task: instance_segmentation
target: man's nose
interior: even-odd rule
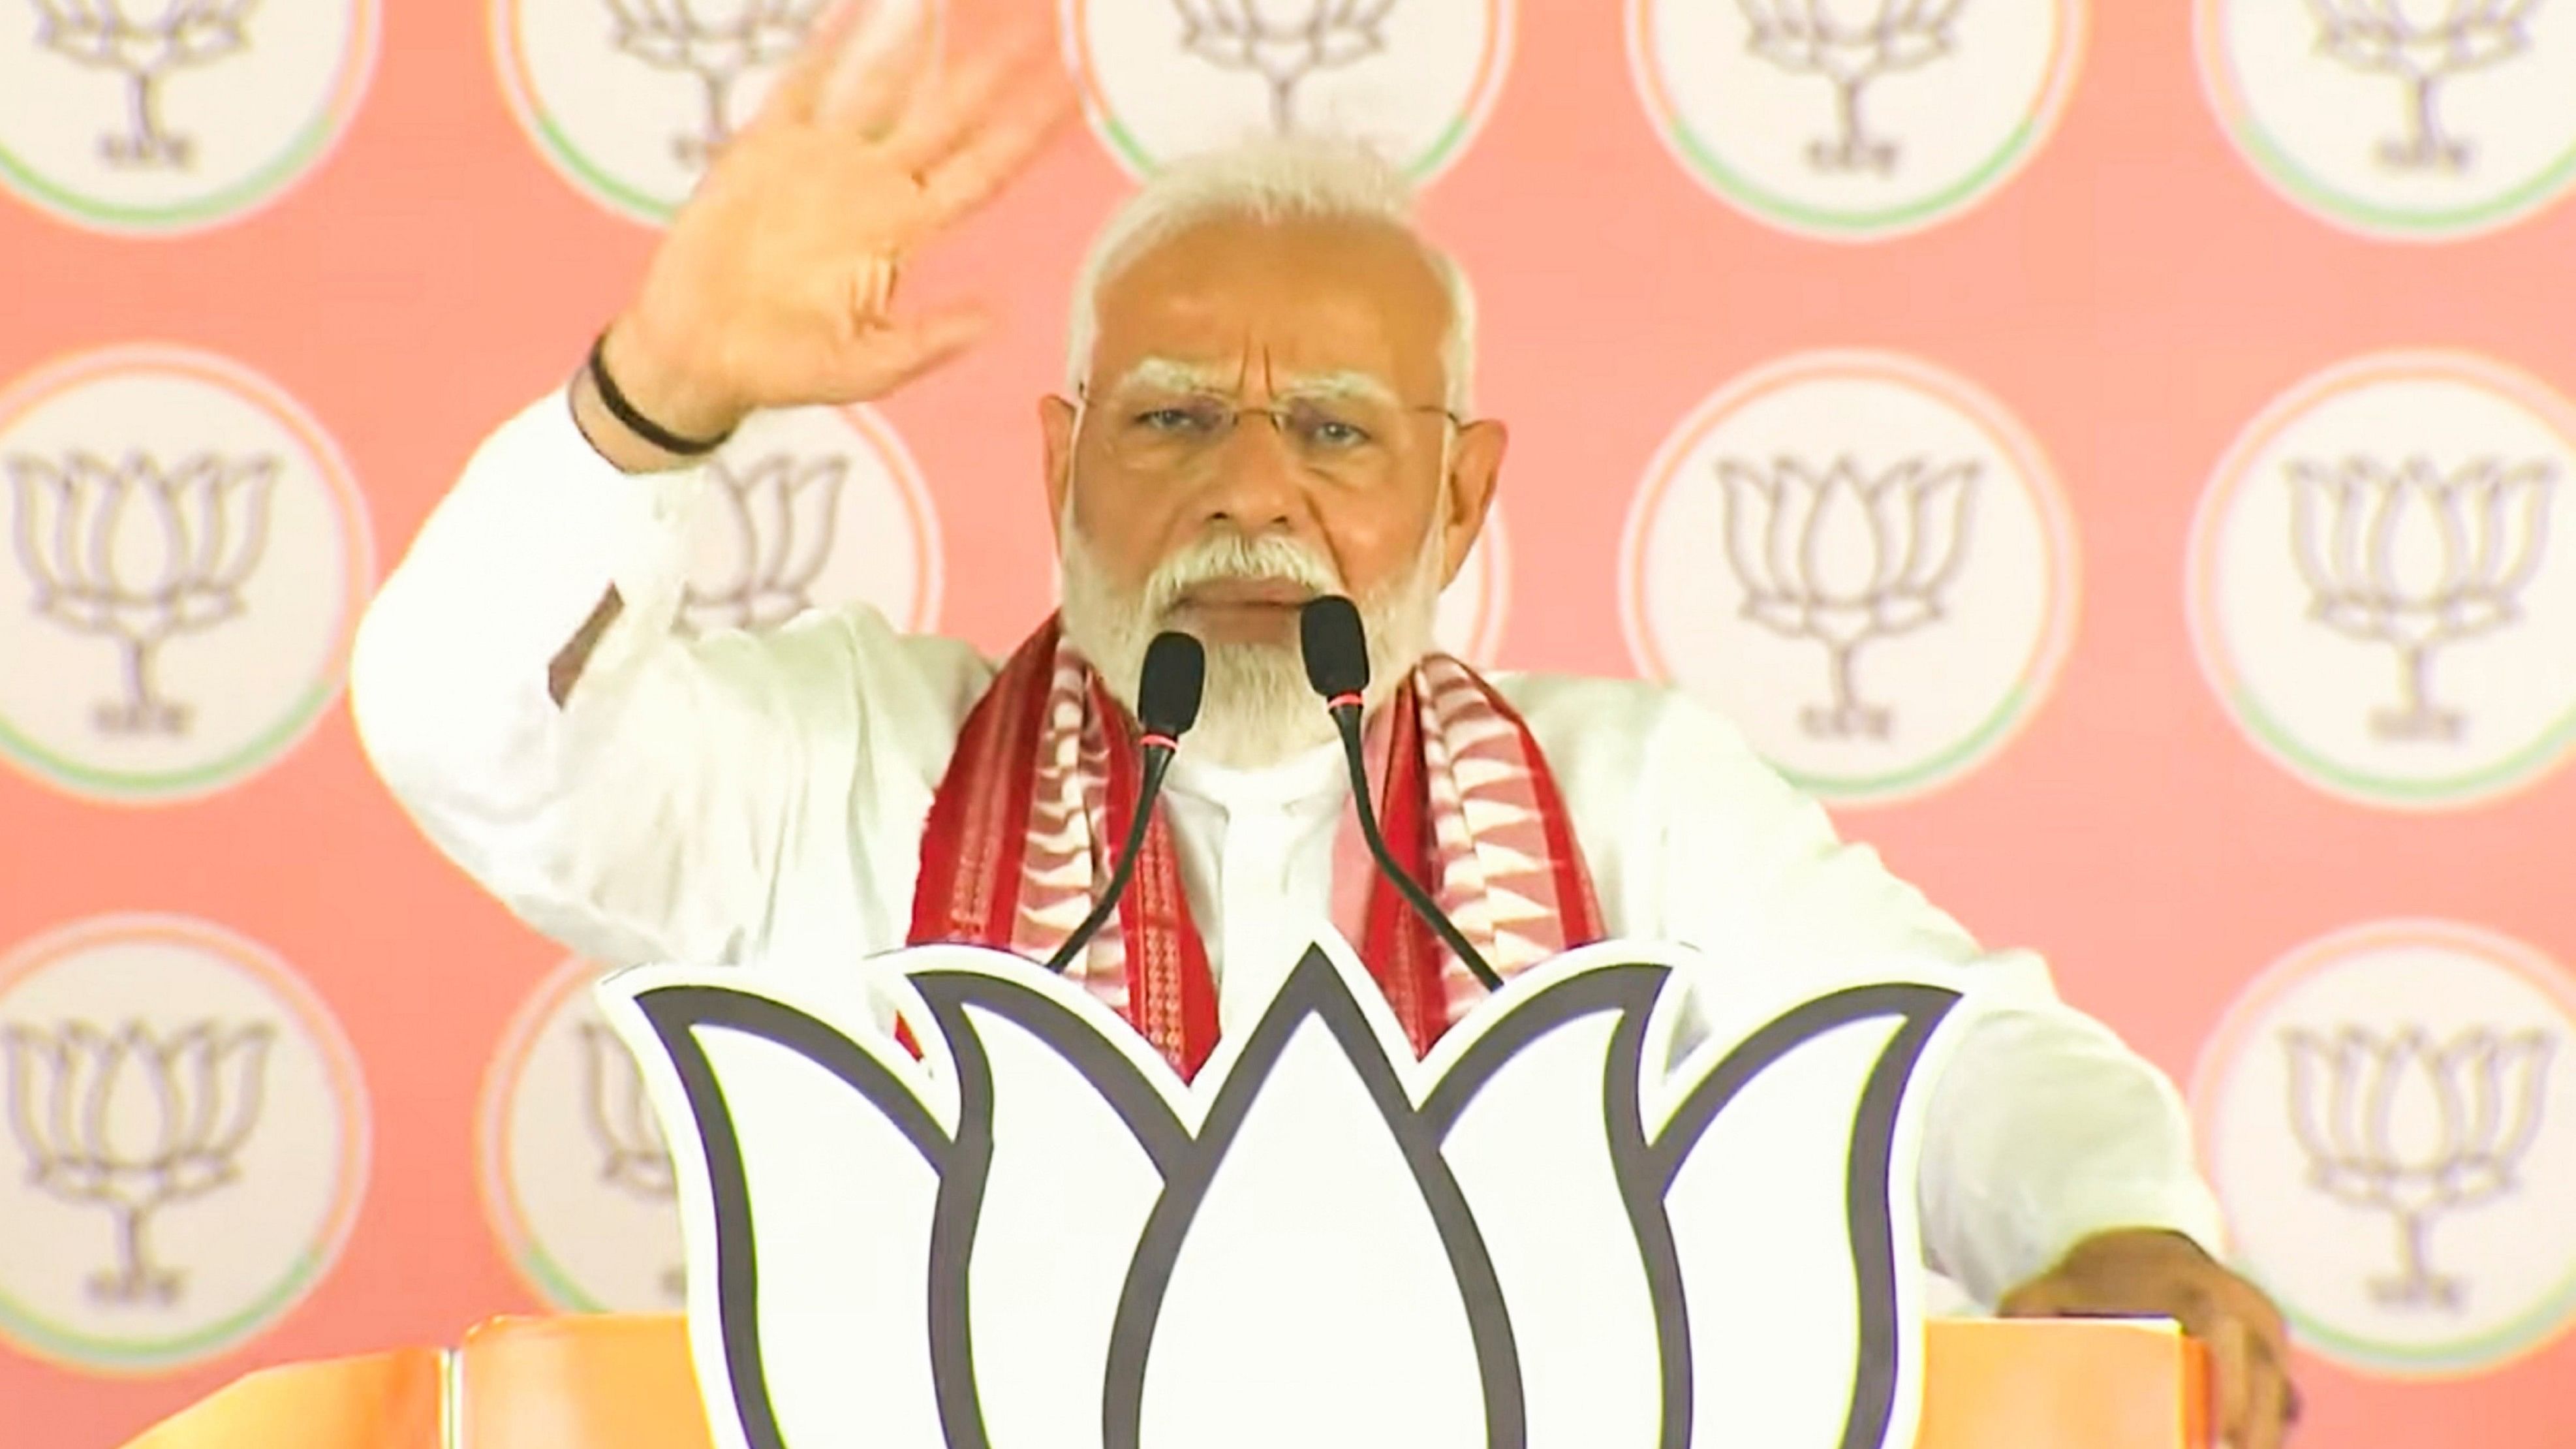
[[[1306,501],[1302,468],[1283,430],[1267,415],[1249,410],[1238,417],[1216,452],[1203,501],[1208,522],[1224,521],[1249,534],[1292,528]]]

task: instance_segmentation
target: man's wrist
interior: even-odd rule
[[[682,437],[722,438],[738,424],[742,414],[714,405],[690,401],[688,391],[665,382],[663,373],[648,362],[626,360],[637,357],[635,350],[621,347],[618,329],[614,328],[601,341],[600,364],[610,373],[629,408],[646,416],[655,426]],[[704,452],[681,452],[664,446],[629,425],[605,399],[587,357],[568,383],[568,398],[574,422],[594,450],[621,471],[639,474],[673,471],[694,466],[704,460]]]

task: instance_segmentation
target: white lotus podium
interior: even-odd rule
[[[1014,956],[972,947],[915,948],[830,972],[641,967],[609,977],[598,994],[637,1057],[679,1170],[693,1354],[715,1442],[727,1449],[810,1449],[837,1444],[1153,1449],[1157,1446],[1647,1446],[1707,1443],[1846,1449],[1914,1443],[1923,1357],[1914,1190],[1921,1091],[1964,987],[1935,970],[1786,993],[1735,989],[1696,1025],[1685,997],[1715,969],[1690,951],[1647,943],[1595,944],[1514,979],[1417,1060],[1366,971],[1338,939],[1310,946],[1264,1015],[1185,1084],[1134,1030],[1081,988]],[[885,1028],[889,1006],[909,1027],[918,1057]]]

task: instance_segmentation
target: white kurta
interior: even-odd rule
[[[963,720],[998,666],[961,642],[901,634],[864,606],[811,614],[775,632],[684,640],[669,631],[688,555],[682,534],[694,472],[639,479],[616,471],[580,437],[559,390],[496,430],[425,525],[364,619],[351,667],[351,704],[366,751],[401,803],[440,849],[536,929],[605,966],[641,961],[849,960],[905,942],[923,822]],[[2174,1227],[2217,1249],[2219,1212],[2193,1163],[2187,1118],[2169,1080],[2099,1024],[2057,1001],[2044,964],[2026,952],[1987,953],[1864,848],[1839,842],[1825,813],[1759,760],[1732,728],[1676,690],[1634,681],[1501,674],[1493,682],[1527,720],[1558,779],[1614,936],[1682,941],[1708,952],[1718,972],[1848,971],[1900,956],[1971,962],[2000,988],[1934,1086],[1919,1192],[1928,1258],[1983,1304],[2045,1267],[2082,1235],[2114,1225]],[[1333,842],[1348,788],[1329,747],[1269,771],[1229,771],[1179,757],[1166,789],[1192,906],[1219,974],[1221,1023],[1237,1031],[1260,1013],[1302,942],[1328,926]],[[547,665],[613,582],[627,605],[561,710],[548,696]]]

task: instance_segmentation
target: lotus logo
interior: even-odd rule
[[[2576,574],[2550,536],[2551,509],[2576,463],[2576,410],[2533,379],[2474,354],[2389,353],[2345,361],[2292,388],[2249,423],[2217,467],[2195,523],[2189,574],[2189,610],[2200,661],[2214,691],[2254,747],[2314,785],[2347,798],[2408,808],[2442,808],[2500,796],[2536,781],[2576,744],[2576,675],[2561,667],[2576,620]]]
[[[682,621],[693,630],[721,627],[757,629],[776,625],[813,606],[813,588],[831,554],[838,506],[852,464],[845,456],[810,457],[775,451],[749,460],[716,459],[706,466],[720,518],[715,527],[721,564],[715,574],[693,576],[684,590]]]
[[[1139,177],[1229,136],[1322,129],[1364,140],[1426,183],[1464,152],[1492,104],[1508,66],[1517,0],[1056,0],[1065,48],[1096,135],[1117,162]]]
[[[1253,0],[1176,0],[1183,23],[1180,45],[1186,52],[1225,68],[1249,71],[1260,76],[1269,89],[1273,128],[1284,135],[1295,128],[1294,96],[1298,84],[1313,71],[1350,64],[1386,50],[1383,28],[1396,0],[1311,0],[1285,7]]]
[[[527,136],[566,181],[619,214],[656,226],[666,223],[739,128],[755,112],[767,87],[837,0],[493,0],[491,27],[506,96]],[[868,31],[884,16],[921,7],[888,0],[853,0]]]
[[[130,0],[38,0],[38,44],[80,64],[120,72],[127,84],[127,132],[103,135],[99,152],[110,164],[185,169],[193,164],[194,145],[189,137],[168,130],[160,115],[160,83],[173,71],[208,64],[247,48],[243,17],[257,0],[163,0],[137,7]]]
[[[899,629],[931,628],[938,608],[940,547],[928,490],[897,434],[868,407],[786,409],[753,417],[728,447],[706,461],[686,529],[689,552],[675,625],[685,635],[732,629],[763,632],[811,610],[866,603]]]
[[[2556,0],[2194,0],[2205,89],[2240,154],[2287,200],[2338,225],[2370,235],[2433,240],[2479,234],[2539,213],[2561,197],[2576,174],[2576,112],[2563,103],[2576,83],[2576,52],[2566,25],[2576,11]]]
[[[1914,1328],[1910,1080],[1959,994],[1931,978],[1863,982],[1797,1002],[1748,1036],[1676,1052],[1682,956],[1614,945],[1592,947],[1515,979],[1417,1063],[1367,974],[1345,950],[1310,949],[1261,1018],[1185,1085],[1106,1007],[1023,961],[974,948],[928,947],[880,962],[926,1056],[918,1063],[877,1030],[862,988],[837,980],[644,967],[603,984],[611,1019],[638,1054],[679,1155],[700,1373],[721,1442],[770,1447],[836,1441],[857,1421],[888,1443],[1055,1445],[1393,1443],[1558,1446],[1723,1440],[1789,1448],[1911,1442]],[[1778,1336],[1765,1292],[1812,1295],[1819,1280],[1857,1289]]]
[[[1867,134],[1860,109],[1864,91],[1878,76],[1923,66],[1951,53],[1957,44],[1954,25],[1967,0],[1883,0],[1855,5],[1848,0],[1738,0],[1751,27],[1746,44],[1751,53],[1787,72],[1821,76],[1833,84],[1838,131],[1833,137],[1816,140],[1808,146],[1808,162],[1818,170],[1889,172],[1897,165],[1899,147],[1894,141]]]
[[[646,1202],[668,1201],[676,1194],[672,1160],[633,1059],[604,1023],[580,1022],[579,1035],[586,1069],[583,1078],[583,1119],[601,1152],[599,1182]],[[675,1298],[685,1290],[684,1271],[674,1267],[663,1272],[663,1290]]]
[[[2547,458],[2506,465],[2492,458],[2472,462],[2446,476],[2427,459],[2417,456],[2394,468],[2360,458],[2332,468],[2306,459],[2292,463],[2294,545],[2300,571],[2314,595],[2311,618],[2348,636],[2389,645],[2399,658],[2400,705],[2373,715],[2370,727],[2380,738],[2458,740],[2463,716],[2431,704],[2428,689],[2433,654],[2444,645],[2497,629],[2521,617],[2515,600],[2542,562],[2548,492],[2556,470]]]
[[[611,43],[615,49],[657,68],[684,73],[699,84],[702,102],[699,130],[673,137],[673,153],[684,166],[702,170],[731,136],[731,92],[746,70],[777,65],[801,46],[824,0],[606,0],[612,22]]]
[[[5,1067],[8,1118],[34,1186],[65,1201],[98,1205],[114,1216],[118,1262],[88,1280],[93,1299],[117,1304],[169,1304],[183,1293],[183,1273],[156,1260],[149,1247],[148,1226],[161,1209],[224,1188],[239,1178],[235,1160],[261,1116],[265,1063],[276,1028],[261,1022],[229,1029],[203,1020],[164,1039],[141,1021],[130,1021],[112,1032],[75,1020],[50,1033],[15,1024],[0,1029],[0,1065]]]
[[[2290,1061],[2290,1115],[2297,1142],[2309,1161],[2311,1186],[2345,1204],[2390,1214],[2397,1229],[2398,1273],[2369,1285],[2375,1300],[2393,1306],[2459,1308],[2464,1285],[2430,1268],[2426,1245],[2438,1217],[2474,1208],[2514,1190],[2516,1168],[2540,1131],[2546,1071],[2554,1042],[2541,1032],[2469,1028],[2438,1044],[2414,1027],[2384,1037],[2348,1025],[2331,1034],[2294,1029],[2282,1036]]]
[[[87,452],[73,452],[57,461],[19,454],[5,459],[14,495],[18,555],[36,585],[34,611],[68,629],[112,637],[120,646],[125,697],[95,710],[96,727],[107,733],[185,733],[189,707],[161,696],[152,667],[159,647],[174,635],[205,630],[242,614],[240,590],[260,560],[266,537],[269,497],[280,464],[275,457],[195,454],[168,470],[138,451],[114,466]]]
[[[329,1274],[354,1222],[367,1177],[369,1111],[353,1051],[307,986],[270,952],[207,922],[179,916],[111,915],[68,923],[0,953],[0,1293],[0,1338],[12,1351],[77,1370],[152,1374],[228,1356],[268,1331]]]
[[[1974,461],[1935,466],[1918,457],[1867,479],[1855,460],[1845,456],[1822,470],[1785,458],[1769,470],[1732,458],[1718,464],[1727,495],[1727,556],[1745,588],[1743,615],[1785,637],[1816,640],[1829,654],[1830,703],[1803,710],[1800,724],[1810,735],[1887,737],[1892,710],[1861,703],[1854,686],[1854,658],[1863,643],[1920,628],[1943,618],[1942,593],[1959,571],[1968,530],[1970,489],[1978,468]]]
[[[1997,755],[2043,700],[2071,639],[2076,597],[2072,524],[2045,454],[2002,403],[1964,379],[1900,354],[1832,351],[1786,356],[1725,383],[1671,429],[1630,504],[1621,560],[1623,626],[1640,673],[1680,684],[1724,714],[1768,761],[1808,790],[1844,801],[1900,799],[1941,787]]]
[[[524,999],[493,1050],[478,1104],[476,1151],[483,1209],[503,1252],[531,1294],[550,1307],[567,1312],[662,1312],[683,1301],[686,1289],[675,1165],[631,1052],[599,1017],[592,990],[607,968],[577,956],[561,963]]]
[[[2250,983],[2210,1039],[2192,1085],[2196,1132],[2239,1255],[2289,1316],[2305,1349],[2375,1374],[2456,1378],[2504,1364],[2564,1333],[2576,1308],[2567,1288],[2576,1269],[2576,1156],[2566,1129],[2576,1121],[2576,1079],[2555,1063],[2576,1033],[2576,988],[2563,967],[2530,946],[2465,922],[2410,919],[2360,922],[2297,948]]]
[[[2471,145],[2446,133],[2436,107],[2440,88],[2453,76],[2500,63],[2530,48],[2528,24],[2543,0],[2307,0],[2318,22],[2317,50],[2358,70],[2394,76],[2405,87],[2407,126],[2404,136],[2381,141],[2376,152],[2381,163],[2393,168],[2463,170],[2471,163]]]
[[[2069,94],[2081,51],[2086,7],[2074,0],[1626,0],[1632,76],[1654,128],[1675,161],[1718,195],[1757,219],[1801,235],[1857,240],[1893,236],[1930,226],[1975,205],[2006,183],[2046,140]]]

